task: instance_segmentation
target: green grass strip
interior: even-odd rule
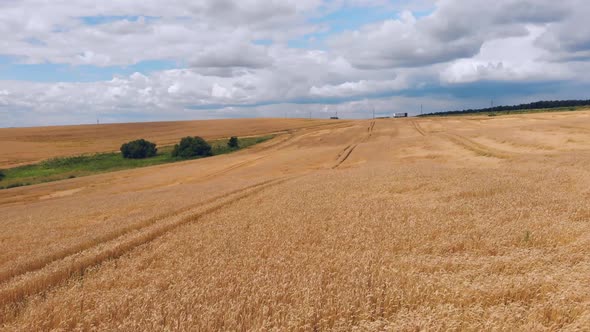
[[[0,189],[5,189],[66,179],[122,170],[165,164],[187,160],[171,157],[172,146],[158,147],[158,152],[156,156],[144,159],[124,159],[120,153],[100,153],[89,155],[53,158],[39,163],[11,168],[3,170],[5,177],[0,183]],[[228,139],[222,139],[209,141],[212,147],[213,156],[234,152],[271,139],[275,136],[273,135],[239,138],[239,148],[233,150],[227,146]]]

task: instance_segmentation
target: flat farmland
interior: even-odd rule
[[[290,130],[321,124],[327,122],[319,120],[312,121],[301,119],[240,119],[236,120],[220,120],[164,122],[113,124],[41,127],[25,128],[0,128],[0,168],[12,167],[35,162],[50,158],[109,151],[118,151],[122,143],[139,138],[144,138],[155,142],[159,145],[172,145],[178,142],[181,137],[198,135],[206,139],[215,139],[233,136],[253,136]]]
[[[590,325],[590,111],[484,117],[417,118],[323,122],[299,120],[268,120],[267,128],[249,129],[251,134],[285,131],[271,140],[235,153],[204,159],[124,171],[0,191],[0,326],[2,330],[198,330],[257,331],[280,330],[306,331],[527,330],[587,330]],[[197,135],[227,137],[242,129],[237,119],[233,131]],[[161,141],[180,135],[161,130]],[[16,160],[10,153],[3,152],[5,160]]]

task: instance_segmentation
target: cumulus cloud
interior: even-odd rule
[[[562,21],[574,12],[568,5],[568,0],[564,2],[557,2],[550,0],[501,0],[492,2],[485,0],[444,0],[437,3],[437,9],[426,17],[416,18],[411,12],[403,12],[396,18],[366,26],[361,29],[347,32],[331,39],[331,46],[343,54],[357,67],[364,68],[414,67],[446,62],[453,60],[475,56],[486,41],[528,35],[527,25],[534,24],[543,25]]]
[[[231,42],[204,49],[203,51],[197,51],[195,55],[189,61],[189,65],[195,67],[211,67],[215,68],[236,67],[259,68],[272,66],[274,60],[269,56],[265,47],[248,43],[242,41],[238,41],[234,43]]]
[[[574,61],[587,61],[590,57],[590,28],[587,23],[587,19],[590,14],[590,7],[587,2],[578,0],[570,0],[567,4],[573,13],[565,19],[547,26],[546,31],[536,39],[537,45],[551,52],[546,58],[555,61],[563,62]]]
[[[491,40],[484,42],[478,54],[468,59],[460,59],[452,62],[440,73],[442,83],[467,83],[481,81],[499,81],[512,82],[535,81],[566,80],[576,79],[576,73],[572,70],[575,66],[552,62],[547,59],[551,53],[538,45],[537,41],[540,36],[545,33],[546,28],[531,25],[527,27],[528,33],[522,36]]]
[[[320,87],[312,86],[309,93],[313,96],[324,97],[340,97],[344,98],[362,95],[367,95],[376,94],[385,91],[399,91],[408,86],[403,80],[373,81],[362,80],[355,82],[347,82],[336,85],[324,85]]]
[[[46,63],[89,64],[101,66],[116,65],[129,65],[140,61],[158,59],[192,60],[199,54],[206,59],[200,61],[210,61],[217,55],[228,54],[229,59],[240,60],[234,55],[235,50],[255,39],[265,39],[288,40],[292,35],[314,31],[314,27],[304,25],[304,14],[321,5],[321,1],[312,0],[294,1],[263,1],[255,0],[235,1],[225,0],[189,2],[174,0],[163,3],[155,0],[137,1],[102,1],[99,6],[93,1],[63,1],[41,2],[34,0],[26,0],[17,2],[0,2],[0,29],[3,39],[0,44],[3,53],[17,57],[26,63]],[[250,55],[259,58],[261,52],[250,46]],[[39,42],[30,43],[31,39]]]

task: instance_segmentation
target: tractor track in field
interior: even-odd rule
[[[313,134],[319,131],[327,129],[338,129],[349,128],[355,126],[348,123],[338,123],[336,124],[326,124],[309,128],[299,129],[296,131],[291,130],[286,132],[286,135],[284,139],[274,142],[271,139],[272,144],[264,146],[254,147],[251,149],[257,149],[254,151],[260,152],[270,150],[276,150],[281,149],[288,146],[292,144],[293,142]],[[276,137],[278,138],[283,135]]]
[[[345,162],[355,149],[358,145],[359,144],[353,144],[346,149],[341,152],[342,157],[337,160],[337,163],[331,168],[334,169],[338,168],[341,164]]]
[[[426,132],[425,132],[419,124],[414,120],[411,120],[412,124],[418,133],[422,136],[427,136]]]
[[[338,154],[336,162],[331,168],[336,169],[346,161],[359,144],[366,142],[372,135],[376,121],[374,119],[369,125],[367,129],[368,133],[365,137],[358,142],[354,144],[348,146]]]
[[[249,166],[256,163],[258,161],[269,157],[272,152],[289,145],[293,140],[301,138],[311,134],[317,130],[322,128],[315,128],[311,132],[305,133],[298,135],[291,132],[287,134],[287,137],[268,146],[263,147],[258,149],[256,152],[271,152],[264,155],[252,158],[244,161],[238,162],[226,168],[209,174],[204,176],[201,180],[206,180],[220,176],[228,173],[234,170]]]
[[[372,121],[372,122],[369,127],[368,130],[368,137],[369,139],[372,135],[376,121]]]
[[[319,130],[325,129],[325,127],[334,128],[346,128],[351,125],[345,125],[339,124],[337,125],[328,125],[317,128],[309,129],[310,130],[303,129],[310,132],[301,133],[297,134],[292,133],[288,133],[288,136],[284,139],[273,144],[269,146],[263,147],[256,152],[259,152],[273,150],[269,152],[275,151],[290,145],[294,140],[297,140],[313,134]],[[270,157],[271,153],[266,154],[252,159],[239,162],[229,167],[205,176],[203,179],[208,179],[223,175],[237,169],[249,166],[256,163],[257,161]]]
[[[119,258],[136,248],[152,241],[182,226],[199,220],[208,215],[232,204],[268,189],[304,175],[296,175],[265,181],[229,192],[215,197],[195,205],[161,216],[150,219],[102,237],[92,242],[73,247],[68,250],[31,263],[16,273],[4,275],[4,280],[0,285],[0,326],[15,315],[14,310],[27,297],[44,292],[63,283],[72,278],[83,276],[86,270],[99,265],[107,260]]]
[[[337,156],[336,159],[337,160],[344,154],[345,154],[352,145],[348,145],[346,148],[341,151],[340,152]]]
[[[563,125],[559,127],[561,127],[561,128],[577,130],[577,131],[586,133],[590,132],[590,128],[576,126],[568,125],[570,126],[564,125]]]
[[[223,175],[224,175],[234,170],[249,166],[255,163],[260,160],[268,157],[268,155],[264,155],[255,158],[239,162],[221,170],[208,174],[198,180],[202,181],[207,180]]]
[[[296,133],[291,130],[284,133],[277,137],[274,142],[270,141],[266,146],[252,147],[251,149],[257,153],[266,152],[266,154],[237,162],[229,166],[202,176],[197,178],[189,178],[190,182],[203,182],[226,174],[238,169],[250,166],[261,160],[265,159],[273,155],[272,153],[290,145],[294,141],[313,134],[319,130],[322,130],[326,128],[347,128],[352,125],[346,124],[336,124],[334,125],[324,125],[310,128],[298,129]],[[309,131],[302,133],[300,131]],[[0,283],[1,281],[1,275],[0,277]]]
[[[500,150],[492,148],[474,141],[458,134],[446,132],[439,135],[447,139],[457,145],[480,156],[491,157],[501,159],[508,159],[512,154],[505,151]]]
[[[134,231],[137,231],[150,226],[158,222],[187,212],[208,204],[213,203],[225,197],[238,194],[245,191],[267,184],[276,180],[268,180],[249,186],[224,193],[205,200],[201,202],[178,209],[173,212],[162,214],[116,230],[112,232],[108,233],[89,241],[75,245],[58,252],[53,253],[47,256],[38,258],[34,260],[20,264],[9,270],[0,271],[0,290],[2,285],[19,276],[42,269],[49,264],[88,249],[120,237]]]
[[[392,133],[388,136],[390,136],[390,139],[394,139],[399,137],[400,135],[400,131],[399,124],[395,123],[394,124],[392,127]]]

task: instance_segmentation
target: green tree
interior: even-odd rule
[[[234,149],[239,148],[239,144],[238,137],[232,136],[229,140],[227,144],[228,147],[232,149]]]
[[[186,137],[182,138],[179,144],[176,144],[172,152],[172,156],[174,157],[186,159],[201,156],[208,156],[212,155],[212,147],[202,138],[197,136],[195,137]]]
[[[142,159],[152,157],[156,155],[157,151],[156,144],[143,139],[138,139],[140,140],[131,141],[122,145],[120,149],[123,157],[130,159]]]

